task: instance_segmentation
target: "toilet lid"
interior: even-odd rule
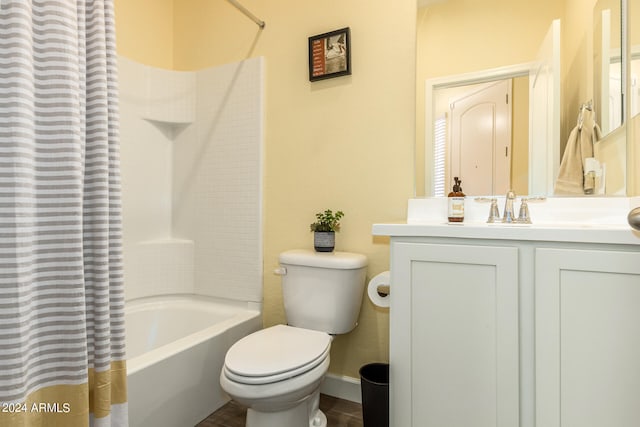
[[[225,370],[228,376],[237,381],[245,383],[258,384],[279,381],[305,372],[321,363],[328,355],[330,347],[330,336],[323,332],[281,325],[277,325],[259,331],[249,335],[236,342],[228,351],[225,358]]]

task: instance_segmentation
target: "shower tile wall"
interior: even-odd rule
[[[174,154],[173,222],[175,235],[182,238],[191,238],[195,241],[196,293],[227,298],[254,301],[262,301],[262,244],[261,235],[262,177],[261,158],[263,91],[262,84],[263,58],[255,58],[241,62],[198,71],[197,76],[196,126],[191,126],[177,136]]]
[[[262,69],[262,58],[255,59],[196,72],[177,72],[145,66],[121,57],[119,63],[125,266],[126,298],[130,299],[153,295],[184,293],[197,293],[211,296],[259,301],[262,294],[261,276],[262,272],[260,219],[261,213]]]
[[[129,243],[147,240],[166,239],[171,236],[171,224],[170,197],[172,185],[172,128],[170,123],[154,122],[147,114],[150,102],[150,93],[155,92],[149,85],[149,75],[154,71],[162,71],[133,62],[121,57],[119,63],[121,150],[121,169],[123,184],[124,232],[125,243]]]

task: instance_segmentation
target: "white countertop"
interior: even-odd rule
[[[447,198],[410,199],[407,223],[382,223],[373,225],[372,233],[376,235],[398,237],[437,237],[483,239],[594,243],[640,245],[640,232],[634,230],[628,225],[626,216],[633,207],[640,206],[640,198],[624,198],[550,198],[542,202],[528,203],[533,224],[487,224],[486,219],[489,209],[489,203],[480,203],[470,199],[466,201],[464,222],[452,224],[447,222]],[[504,207],[504,197],[498,199],[501,215]],[[514,210],[517,215],[520,202],[519,198],[514,205]]]

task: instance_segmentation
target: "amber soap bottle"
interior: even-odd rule
[[[452,191],[448,195],[448,221],[456,223],[463,222],[464,220],[464,207],[465,195],[462,191],[461,184],[462,181],[457,177],[454,177],[454,183]]]

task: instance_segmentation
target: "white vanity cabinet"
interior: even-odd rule
[[[540,247],[535,250],[536,331],[536,425],[548,427],[572,426],[591,427],[602,426],[633,427],[640,426],[640,254],[637,247],[632,250],[600,250],[585,248],[575,249]]]
[[[518,251],[517,247],[408,242],[392,243],[392,271],[393,277],[390,355],[392,426],[444,427],[449,426],[517,426],[519,421],[518,312]]]
[[[376,224],[373,234],[391,236],[390,377],[390,426],[395,427],[565,427],[640,426],[640,234],[622,228],[611,231],[579,229],[563,230],[550,227],[513,228],[464,225]]]

